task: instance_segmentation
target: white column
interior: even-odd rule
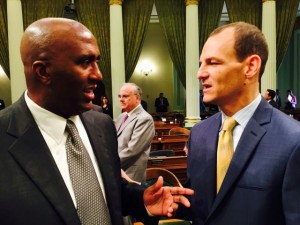
[[[262,31],[266,37],[269,48],[269,54],[268,61],[266,65],[265,71],[262,77],[261,82],[261,93],[264,93],[267,89],[271,89],[276,90],[276,1],[274,0],[263,0],[262,19]]]
[[[122,14],[122,4],[123,0],[110,0],[110,30],[111,52],[111,68],[112,90],[112,97],[113,113],[113,117],[115,120],[121,112],[121,108],[119,103],[118,94],[122,84],[125,82],[125,70],[124,47],[123,29]]]
[[[26,88],[25,77],[23,69],[23,65],[21,59],[19,46],[23,32],[23,26],[22,13],[21,0],[7,0],[7,7],[8,33],[9,49],[10,69],[11,91],[11,95],[12,103],[19,99],[22,94]]]
[[[198,0],[186,0],[186,116],[185,127],[191,127],[200,120],[199,91],[199,82],[196,76],[198,70],[199,64],[199,42],[198,19]]]

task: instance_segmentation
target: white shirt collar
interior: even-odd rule
[[[243,129],[245,128],[248,122],[253,115],[254,113],[261,101],[262,97],[259,93],[258,96],[249,104],[240,110],[232,116],[237,122],[237,123],[243,127]],[[227,117],[221,110],[222,114],[222,124]]]
[[[64,133],[66,125],[66,119],[43,108],[38,105],[29,98],[26,90],[25,95],[25,100],[40,130],[47,134],[50,137],[58,144],[62,141],[63,141]],[[78,120],[80,116],[75,116],[70,118],[76,125],[76,120]]]

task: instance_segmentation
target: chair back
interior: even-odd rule
[[[146,171],[146,182],[149,184],[153,182],[154,183],[155,183],[158,177],[161,176],[163,177],[164,181],[164,186],[175,186],[182,187],[182,185],[176,175],[169,170],[162,168],[147,168]]]
[[[180,134],[189,136],[188,135],[190,134],[190,130],[186,129],[188,128],[178,127],[174,127],[169,130],[169,135],[176,135]]]
[[[170,149],[162,149],[160,150],[154,150],[150,151],[149,157],[150,155],[150,157],[165,156],[174,156],[175,154],[174,150]]]

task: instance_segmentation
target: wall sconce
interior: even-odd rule
[[[141,73],[146,76],[148,76],[152,71],[152,67],[148,64],[146,64],[142,66]]]

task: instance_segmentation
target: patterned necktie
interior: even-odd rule
[[[72,185],[73,187],[77,205],[77,212],[80,219],[82,225],[110,225],[111,222],[108,209],[106,205],[100,185],[91,160],[85,147],[80,137],[77,129],[75,125],[71,120],[67,120],[66,130],[68,133],[66,144],[67,157],[69,169]]]
[[[233,149],[233,141],[232,130],[237,124],[237,122],[231,117],[229,117],[225,119],[222,130],[219,137],[218,147],[217,154],[217,193],[218,193],[223,181],[227,171],[234,152]]]

